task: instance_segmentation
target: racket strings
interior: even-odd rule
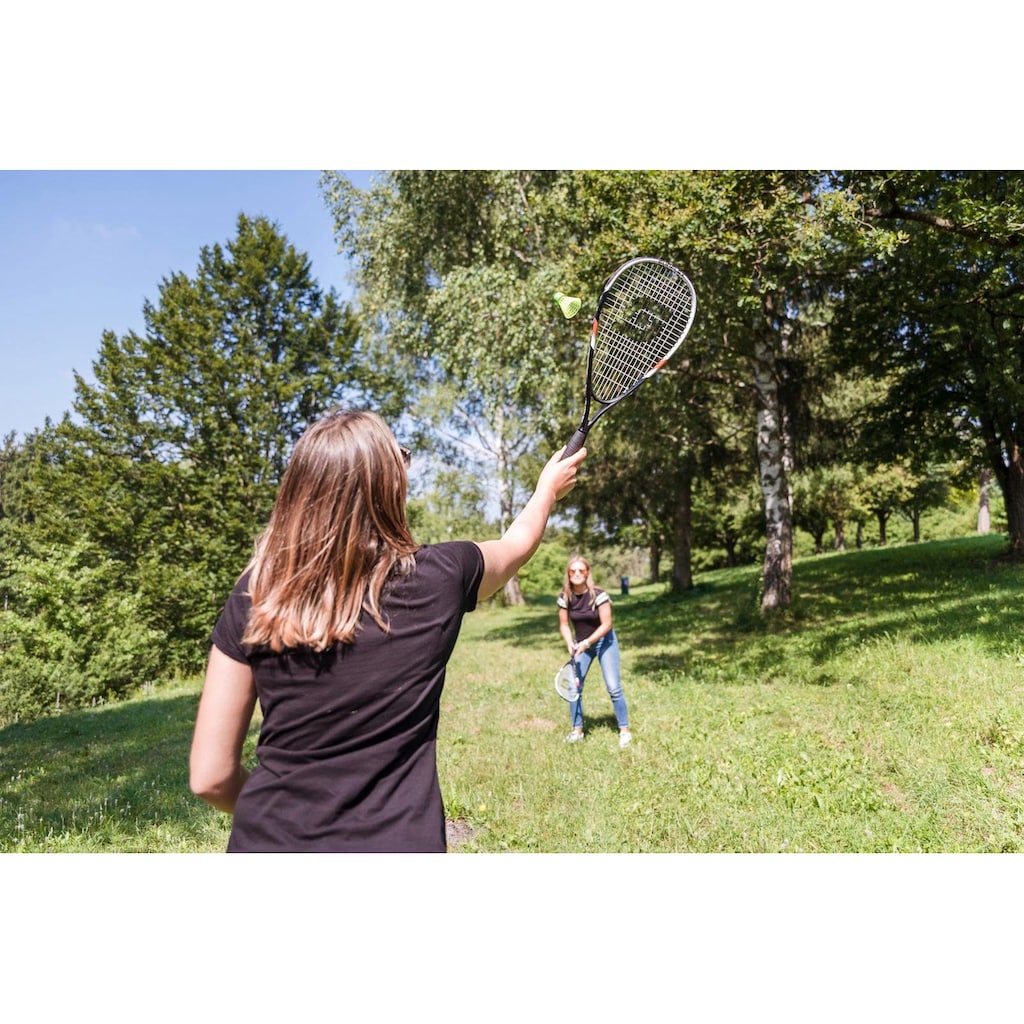
[[[600,401],[608,402],[631,390],[650,374],[673,350],[687,328],[693,310],[693,294],[688,282],[671,271],[647,265],[634,268],[615,283],[603,303],[599,318],[594,351],[593,393]]]
[[[565,699],[571,701],[579,698],[580,687],[580,682],[576,674],[571,665],[567,664],[559,672],[555,678],[555,688],[559,695]]]

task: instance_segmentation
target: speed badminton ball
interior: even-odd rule
[[[582,300],[575,297],[567,296],[560,291],[555,291],[554,297],[558,303],[563,315],[567,319],[571,319],[580,311],[582,304]]]

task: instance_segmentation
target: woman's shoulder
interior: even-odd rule
[[[596,587],[594,588],[595,596],[594,606],[596,607],[606,603],[610,603],[611,599],[609,594],[601,588]]]
[[[476,542],[457,540],[420,545],[415,554],[415,558],[418,564],[425,563],[471,563],[482,562],[483,555]]]
[[[461,579],[466,585],[478,586],[484,570],[483,553],[477,544],[471,541],[446,541],[433,544],[420,545],[415,554],[417,573],[427,579],[449,577]]]

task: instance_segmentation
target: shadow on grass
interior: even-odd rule
[[[802,562],[794,574],[794,620],[788,632],[813,635],[809,648],[818,664],[852,646],[901,637],[922,644],[968,639],[996,656],[1019,651],[1021,643],[1007,625],[1014,620],[1024,595],[1024,568],[1002,558],[1003,543],[998,538],[986,537],[842,554],[824,560]]]
[[[664,588],[650,588],[641,595],[614,599],[616,629],[633,669],[656,680],[685,674],[700,682],[739,683],[784,672],[786,657],[799,647],[800,657],[823,671],[807,675],[817,685],[835,684],[826,667],[840,654],[855,647],[902,638],[924,644],[968,640],[996,655],[1022,654],[1024,643],[1006,624],[1013,622],[1024,599],[1024,567],[1004,559],[1004,539],[993,536],[829,554],[800,560],[794,567],[791,608],[768,620],[759,611],[760,574],[757,566],[703,574],[690,592],[673,593]],[[510,643],[535,643],[550,632],[546,620],[524,618],[493,633]]]
[[[198,693],[151,697],[8,726],[0,731],[0,851],[59,849],[91,835],[104,835],[106,844],[116,848],[145,847],[144,832],[162,832],[185,847],[219,831],[222,822],[188,790],[188,759]]]

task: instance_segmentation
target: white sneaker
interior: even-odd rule
[[[631,732],[628,730],[620,730],[619,741],[619,745],[620,749],[624,749],[630,745],[632,740]]]
[[[583,741],[585,737],[584,733],[573,730],[565,738],[565,743],[575,743]]]

